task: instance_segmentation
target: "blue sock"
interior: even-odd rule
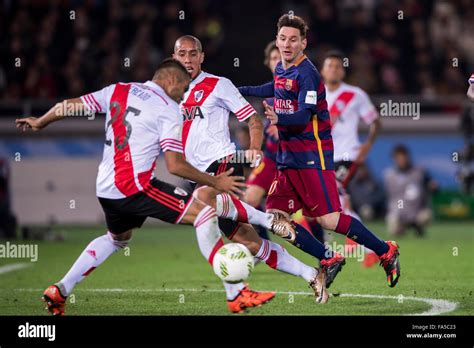
[[[388,245],[383,241],[381,240],[364,226],[360,221],[354,218],[351,218],[349,229],[347,233],[347,237],[368,248],[375,252],[379,256],[380,256],[387,252],[389,249]]]
[[[303,251],[321,260],[328,259],[332,257],[333,255],[332,251],[319,241],[307,230],[303,226],[299,224],[295,223],[296,238],[294,245]]]
[[[315,221],[308,221],[308,223],[311,229],[311,231],[313,235],[319,242],[323,243],[325,242],[324,237],[324,231],[321,225]]]

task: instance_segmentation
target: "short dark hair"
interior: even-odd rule
[[[305,21],[300,17],[295,15],[283,14],[279,19],[277,25],[278,33],[282,27],[292,27],[298,29],[299,29],[301,37],[306,39],[307,32],[309,28]]]
[[[202,52],[202,44],[200,40],[196,37],[192,35],[184,35],[180,37],[175,41],[174,50],[176,52],[178,42],[183,41],[189,41],[193,42],[196,46],[199,52]]]
[[[345,56],[342,51],[338,50],[329,50],[325,55],[324,60],[333,58],[341,60],[342,63],[345,57]]]
[[[276,45],[276,41],[274,40],[267,44],[264,50],[264,63],[267,67],[268,66],[270,58],[270,56],[273,50],[278,50],[278,48]]]
[[[172,58],[166,58],[159,64],[155,72],[153,79],[159,79],[161,74],[166,70],[171,69],[175,69],[189,77],[191,77],[189,73],[186,69],[183,64],[182,64],[178,61]]]
[[[392,156],[394,156],[398,154],[400,154],[404,155],[409,156],[409,151],[407,147],[405,145],[401,144],[397,144],[393,149],[392,152]]]

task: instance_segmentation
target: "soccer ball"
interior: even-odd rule
[[[248,248],[241,244],[237,243],[230,243],[222,246],[215,255],[213,261],[213,268],[216,275],[225,282],[232,283],[238,283],[248,278],[254,269],[254,258],[248,249]]]

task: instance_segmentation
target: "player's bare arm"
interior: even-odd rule
[[[34,131],[38,131],[44,128],[50,124],[54,122],[58,121],[68,116],[66,114],[66,110],[73,110],[78,113],[86,111],[86,109],[83,103],[80,98],[72,98],[56,104],[47,112],[39,118],[35,117],[28,117],[24,118],[16,119],[16,128],[22,128],[24,132],[28,129],[32,129]]]
[[[234,170],[232,168],[218,176],[212,176],[204,172],[201,172],[195,168],[184,159],[182,153],[171,151],[166,151],[164,155],[168,171],[172,174],[191,180],[200,184],[213,187],[217,190],[223,192],[227,192],[234,195],[243,194],[241,187],[245,187],[247,185],[242,181],[246,178],[238,176],[230,176]]]
[[[365,160],[367,155],[372,147],[381,129],[381,122],[379,118],[376,118],[371,124],[369,129],[369,133],[366,141],[362,144],[361,144],[358,156],[356,160],[357,163],[361,163]]]
[[[248,120],[249,133],[250,137],[250,148],[246,152],[246,157],[251,163],[251,167],[255,167],[263,156],[263,152],[261,150],[263,142],[264,134],[263,135],[264,128],[263,124],[260,118],[257,114],[253,114]]]

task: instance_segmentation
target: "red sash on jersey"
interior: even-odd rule
[[[127,197],[139,192],[139,190],[134,179],[134,172],[132,158],[128,142],[122,149],[118,149],[116,145],[117,142],[122,142],[126,135],[126,128],[123,122],[123,116],[126,111],[129,90],[131,86],[130,84],[122,84],[118,83],[116,85],[109,104],[115,102],[119,104],[118,114],[113,121],[112,126],[114,137],[113,145],[114,151],[114,162],[115,184],[119,191]],[[117,111],[115,107],[111,106],[111,118]]]
[[[219,79],[212,77],[206,77],[200,83],[196,84],[192,90],[191,90],[187,99],[183,104],[184,109],[191,109],[191,107],[202,106],[204,102],[214,89]],[[193,117],[191,120],[187,119],[184,120],[182,132],[182,140],[183,148],[185,151],[187,139],[189,134],[190,128],[194,119]],[[185,157],[185,152],[183,154]]]
[[[355,95],[355,93],[346,91],[340,94],[334,101],[329,110],[331,122],[331,125],[334,125],[338,118],[347,107],[350,102]],[[343,103],[343,108],[339,109],[338,104],[341,105],[339,104]]]

